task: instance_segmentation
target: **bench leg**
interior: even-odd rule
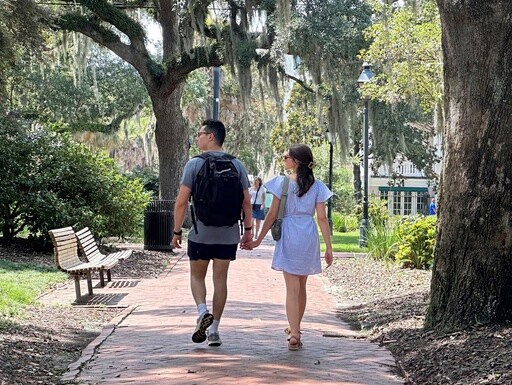
[[[99,272],[100,280],[100,286],[103,287],[105,286],[104,274],[104,270],[102,268]]]
[[[93,296],[93,290],[92,281],[91,272],[87,272],[87,281],[88,291],[89,295]]]
[[[110,269],[108,270],[107,271],[107,281],[110,282],[111,282],[111,273]]]
[[[80,278],[79,274],[74,274],[76,275],[73,275],[75,285],[76,301],[77,303],[81,302],[81,297],[80,282]]]

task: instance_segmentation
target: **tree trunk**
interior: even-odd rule
[[[447,331],[464,328],[477,323],[489,323],[512,319],[512,180],[512,54],[512,2],[508,0],[492,0],[483,2],[479,0],[438,0],[443,28],[445,103],[446,122],[445,127],[443,167],[441,182],[438,218],[438,230],[431,290],[431,298],[426,320],[426,327],[434,327]]]
[[[181,175],[183,170],[184,162],[188,159],[189,143],[189,131],[185,120],[181,113],[180,103],[183,85],[179,85],[169,96],[163,96],[157,93],[150,94],[152,100],[156,122],[155,138],[158,150],[159,164],[160,188],[160,198],[167,200],[175,200],[178,192]]]

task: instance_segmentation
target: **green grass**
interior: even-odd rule
[[[39,295],[56,284],[67,280],[67,275],[56,270],[30,264],[20,263],[16,263],[5,261],[0,261],[0,315],[8,316],[21,315],[25,306],[34,303],[38,295]]]
[[[359,231],[354,231],[350,232],[334,232],[332,236],[331,235],[331,240],[334,252],[353,252],[362,253],[367,252],[367,248],[359,246]],[[320,233],[321,251],[325,251],[325,245],[322,237]]]

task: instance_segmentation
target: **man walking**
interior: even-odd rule
[[[175,248],[181,248],[182,238],[182,227],[189,199],[192,195],[191,215],[194,225],[188,235],[188,247],[187,251],[190,261],[191,292],[197,306],[198,314],[197,325],[192,337],[193,342],[200,343],[208,339],[208,346],[218,346],[222,344],[218,330],[219,324],[227,299],[227,278],[230,262],[236,259],[236,252],[240,241],[242,247],[252,240],[252,213],[250,196],[248,191],[249,185],[248,175],[241,161],[224,152],[222,148],[225,137],[225,128],[222,122],[210,119],[203,122],[196,138],[196,143],[202,154],[189,160],[185,165],[179,191],[174,208],[174,232],[172,243]],[[213,260],[213,287],[212,314],[208,311],[206,300],[206,288],[205,279],[210,261]],[[243,235],[241,241],[238,221],[243,210]]]

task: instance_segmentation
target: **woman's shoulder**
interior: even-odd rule
[[[284,176],[280,175],[278,175],[265,182],[263,186],[267,191],[274,191],[276,188],[277,187],[282,185],[282,182],[284,178]]]
[[[315,179],[314,184],[315,185],[318,187],[327,187],[325,183],[322,181],[318,179]]]

